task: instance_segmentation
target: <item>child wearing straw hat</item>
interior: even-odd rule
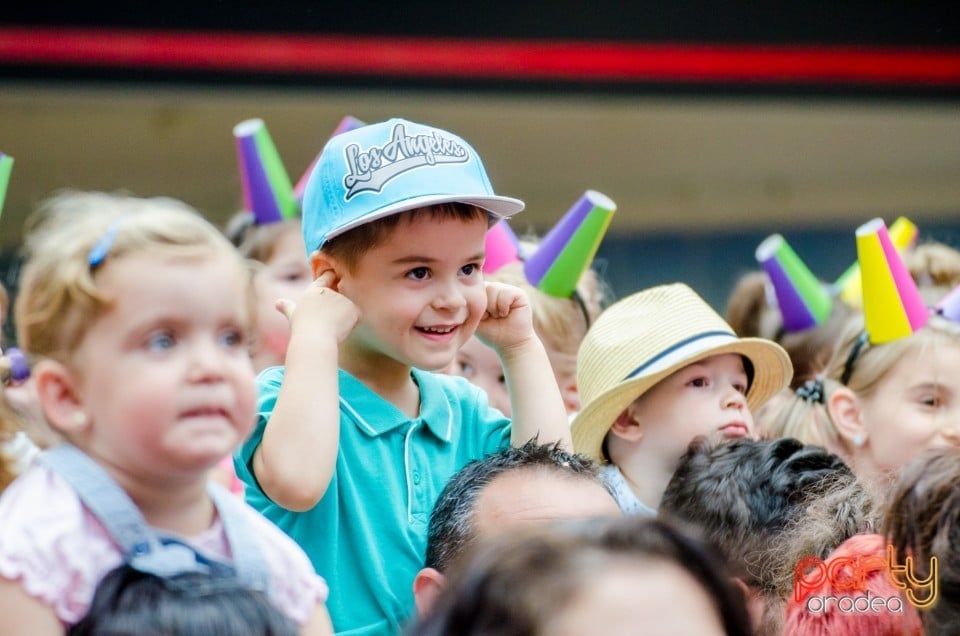
[[[679,283],[650,288],[622,299],[607,308],[589,330],[579,350],[577,376],[583,407],[571,424],[575,450],[607,464],[602,471],[624,512],[654,516],[665,488],[691,441],[700,436],[729,439],[754,436],[752,411],[789,384],[792,373],[789,357],[779,345],[761,338],[738,338],[728,324],[691,288]]]
[[[772,434],[795,437],[807,443],[822,444],[845,459],[861,479],[868,483],[883,484],[903,466],[925,449],[960,445],[960,311],[951,310],[947,298],[939,311],[930,311],[898,252],[882,219],[876,218],[860,226],[855,233],[862,280],[863,319],[851,322],[840,340],[840,345],[822,375],[806,382],[772,419]]]
[[[430,510],[447,480],[466,463],[511,444],[517,446],[538,435],[541,442],[570,445],[568,423],[546,352],[533,329],[529,299],[518,288],[483,281],[485,235],[492,222],[523,210],[522,201],[495,194],[478,155],[465,140],[449,132],[400,118],[337,134],[325,146],[303,192],[303,235],[314,279],[297,303],[286,301],[279,305],[292,323],[285,366],[269,368],[258,376],[259,402],[256,428],[235,457],[237,472],[246,485],[246,499],[303,546],[317,570],[336,582],[328,602],[336,631],[361,634],[394,634],[414,609],[412,582],[423,563]],[[459,347],[476,331],[500,353],[514,405],[512,422],[490,406],[482,392],[464,380],[433,372],[448,367]]]

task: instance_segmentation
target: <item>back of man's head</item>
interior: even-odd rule
[[[604,510],[603,504],[612,504],[608,509],[613,510],[616,505],[611,496],[606,492],[598,475],[596,464],[586,457],[563,450],[559,444],[540,444],[532,440],[521,446],[508,448],[466,465],[452,477],[439,496],[432,512],[429,524],[425,566],[443,572],[460,556],[478,533],[477,506],[482,494],[497,477],[522,471],[529,473],[538,472],[555,478],[580,480],[597,489],[597,511]],[[572,507],[568,510],[554,510],[556,518],[584,516]],[[515,491],[518,498],[522,495]]]

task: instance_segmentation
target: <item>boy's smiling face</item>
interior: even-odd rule
[[[429,370],[439,370],[450,364],[456,352],[473,334],[486,309],[487,301],[481,268],[484,257],[487,220],[480,216],[471,219],[439,218],[429,214],[405,215],[387,237],[363,254],[353,268],[341,268],[338,290],[353,301],[360,310],[361,320],[350,336],[351,349],[368,357],[380,355],[409,366]]]
[[[690,442],[697,436],[705,436],[716,439],[729,439],[754,435],[753,419],[746,402],[748,379],[741,356],[737,354],[721,354],[698,361],[680,369],[658,383],[632,404],[627,411],[641,434],[641,443],[648,451],[672,463],[686,451]]]

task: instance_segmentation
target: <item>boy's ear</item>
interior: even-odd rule
[[[321,251],[315,250],[310,255],[309,260],[314,280],[318,279],[322,275],[326,273],[333,273],[335,281],[331,287],[337,291],[341,276],[342,264]]]
[[[642,440],[643,434],[640,425],[634,415],[633,404],[618,416],[611,427],[610,432],[627,441],[636,442]]]
[[[422,619],[430,615],[438,597],[443,590],[445,585],[445,576],[437,570],[433,568],[425,567],[419,571],[414,580],[413,585],[413,589],[418,617]]]
[[[860,403],[855,393],[845,386],[839,386],[829,396],[826,406],[831,419],[840,435],[848,447],[861,446],[866,439],[866,431],[864,427]]]
[[[42,360],[37,363],[32,371],[38,397],[44,416],[53,429],[62,433],[80,433],[89,427],[90,419],[84,410],[75,377],[64,364],[51,360]]]

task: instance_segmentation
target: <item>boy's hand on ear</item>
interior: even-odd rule
[[[359,309],[351,300],[334,289],[336,282],[336,275],[331,271],[323,273],[310,284],[296,303],[288,299],[279,299],[276,304],[277,309],[287,317],[291,324],[291,333],[308,332],[323,334],[334,334],[338,343],[346,339],[360,319]]]
[[[529,299],[524,291],[515,286],[494,282],[486,282],[487,309],[478,326],[476,334],[481,340],[501,354],[515,347],[521,346],[535,337]]]

